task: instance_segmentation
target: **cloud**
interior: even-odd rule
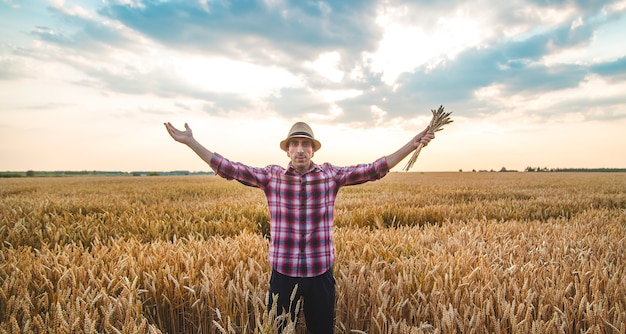
[[[26,69],[25,71],[24,64],[19,59],[7,57],[0,57],[0,80],[16,80],[25,77]]]
[[[114,19],[162,44],[193,52],[227,55],[234,57],[248,57],[255,61],[267,61],[279,57],[295,59],[315,59],[319,50],[353,49],[360,50],[376,42],[377,30],[361,23],[373,19],[375,1],[361,1],[357,7],[343,2],[278,1],[274,2],[256,1],[216,1],[201,3],[185,1],[176,1],[154,2],[145,2],[140,6],[131,6],[124,4],[115,4],[98,10],[101,15]]]
[[[622,81],[626,81],[626,56],[618,59],[614,61],[605,62],[591,65],[590,67],[591,71],[597,74],[601,75],[610,79],[611,80]]]
[[[410,119],[442,104],[458,110],[465,117],[472,118],[502,112],[502,104],[495,109],[486,96],[515,96],[521,101],[536,99],[542,94],[552,96],[581,87],[595,74],[619,86],[624,82],[625,50],[619,58],[590,61],[566,61],[555,56],[589,47],[603,26],[622,19],[625,7],[609,1],[599,2],[573,1],[554,3],[539,1],[457,1],[442,3],[427,1],[362,1],[357,4],[341,1],[277,1],[134,1],[106,2],[92,8],[60,3],[49,7],[48,12],[55,20],[32,25],[30,33],[37,41],[32,47],[5,48],[0,63],[0,80],[11,80],[34,75],[32,63],[49,63],[69,73],[67,81],[72,84],[118,94],[184,98],[199,102],[205,112],[216,115],[258,112],[280,115],[288,119],[304,116],[327,122],[376,126],[399,119]],[[622,104],[621,98],[605,97],[602,104]],[[552,113],[538,109],[536,113],[549,117]],[[587,105],[580,96],[575,105]],[[623,117],[617,111],[612,117]],[[586,112],[577,107],[575,113]]]

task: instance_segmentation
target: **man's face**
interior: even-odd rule
[[[289,140],[287,154],[290,158],[291,162],[295,169],[303,173],[308,170],[311,162],[311,158],[312,158],[314,154],[313,149],[313,143],[311,139],[305,138],[294,138]]]

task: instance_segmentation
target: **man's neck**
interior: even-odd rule
[[[292,164],[290,162],[290,167],[294,170],[301,174],[304,174],[310,171],[313,167],[313,161],[309,162],[308,166],[305,167],[307,168],[297,168]]]

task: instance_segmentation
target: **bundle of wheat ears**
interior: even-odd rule
[[[440,106],[437,110],[433,109],[431,111],[433,115],[430,123],[429,132],[433,132],[432,133],[443,130],[443,126],[453,122],[450,118],[450,112],[444,112],[444,107]],[[404,172],[410,170],[413,166],[420,152],[424,145],[421,142],[416,149],[408,162],[404,168]]]

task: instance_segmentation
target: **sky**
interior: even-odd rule
[[[523,170],[527,167],[570,168],[626,168],[626,0],[612,1],[479,0],[461,1],[402,0],[320,1],[296,0],[206,0],[190,1],[144,0],[62,1],[0,0],[0,171],[51,170],[139,171],[210,170],[190,149],[170,138],[162,123],[169,122],[182,129],[187,122],[200,144],[231,159],[260,167],[272,164],[286,166],[289,160],[278,145],[295,121],[307,121],[322,146],[312,159],[317,163],[329,162],[341,166],[368,163],[396,151],[429,124],[432,109],[443,106],[455,122],[445,126],[421,153],[412,171]],[[393,170],[400,172],[408,157]]]

